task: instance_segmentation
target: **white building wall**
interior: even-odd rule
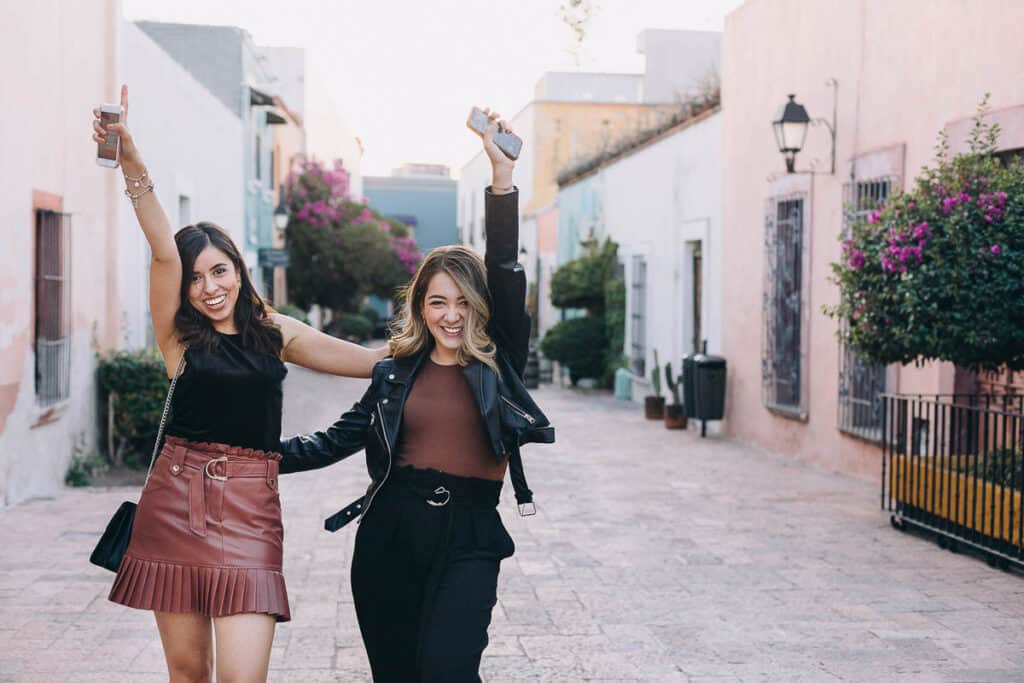
[[[720,204],[721,200],[720,158],[721,115],[717,113],[601,168],[596,174],[579,180],[588,185],[587,191],[599,195],[600,210],[586,209],[580,220],[595,220],[595,238],[607,237],[619,243],[619,257],[625,266],[627,312],[624,354],[631,355],[633,301],[631,290],[635,255],[642,255],[646,261],[645,337],[647,377],[634,379],[634,400],[641,400],[648,391],[648,380],[657,348],[662,366],[671,361],[676,375],[683,355],[694,351],[692,251],[699,242],[702,252],[702,285],[701,336],[707,340],[707,352],[718,355],[722,349]],[[567,202],[560,201],[560,220],[567,225],[569,206],[582,207],[587,203],[571,196],[571,186],[564,191]],[[663,391],[668,391],[662,376]]]
[[[240,190],[243,185],[243,126],[241,120],[132,22],[125,22],[122,28],[122,71],[129,86],[129,122],[173,229],[199,221],[212,221],[227,231],[240,249],[245,249],[244,203]],[[138,348],[149,344],[148,283],[149,249],[129,202],[125,200],[120,206],[122,232],[119,270],[124,342],[127,347]]]

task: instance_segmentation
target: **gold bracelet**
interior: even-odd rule
[[[136,194],[131,193],[128,189],[123,190],[125,194],[131,201],[134,209],[138,209],[139,204],[138,203],[139,199],[148,193],[153,191],[155,187],[154,183],[151,181],[142,191]]]

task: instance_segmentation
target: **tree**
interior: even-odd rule
[[[384,218],[368,206],[351,200],[348,195],[348,175],[339,159],[330,170],[317,161],[306,161],[288,177],[285,187],[287,205],[291,216],[286,233],[286,243],[290,257],[288,284],[290,298],[303,309],[315,304],[337,311],[357,312],[366,296],[373,293],[388,298],[395,288],[405,283],[418,265],[422,256],[407,227],[396,221]]]

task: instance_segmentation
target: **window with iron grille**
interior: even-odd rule
[[[885,392],[886,366],[864,362],[848,345],[840,344],[840,353],[838,395],[838,427],[841,431],[873,441],[880,441],[882,436],[882,404],[879,395]],[[858,220],[866,218],[869,212],[880,208],[887,200],[893,188],[892,178],[883,177],[846,184],[844,190],[843,236],[848,235],[852,224]]]
[[[804,200],[802,196],[770,199],[766,212],[765,246],[766,264],[763,295],[764,327],[764,341],[762,363],[763,387],[763,401],[767,407],[789,413],[804,413],[802,350],[804,294],[803,288],[804,234],[803,216]]]
[[[646,259],[641,255],[634,255],[632,261],[631,296],[631,358],[632,370],[635,375],[644,376],[645,372],[646,346],[645,321],[646,297]]]
[[[70,394],[71,324],[70,293],[70,215],[40,209],[36,214],[35,366],[35,391],[37,404],[46,407],[68,399]]]

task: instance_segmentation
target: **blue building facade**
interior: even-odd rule
[[[456,181],[448,177],[436,175],[378,177],[364,176],[363,194],[368,200],[371,207],[385,216],[401,221],[413,228],[413,234],[420,248],[424,253],[435,247],[459,243],[456,212]]]

